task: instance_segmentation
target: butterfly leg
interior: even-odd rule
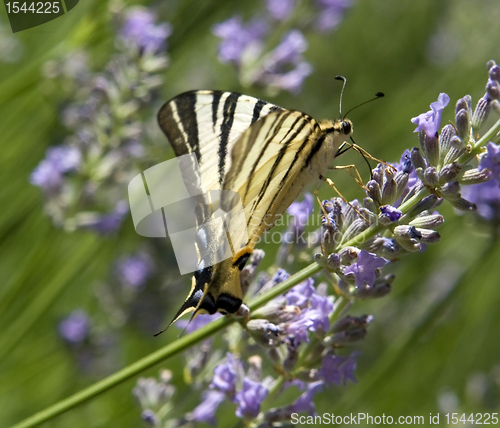
[[[363,219],[368,222],[368,219],[365,218],[360,211],[349,202],[338,189],[335,185],[331,179],[320,176],[320,179],[324,180],[339,196],[343,201],[347,204]]]
[[[329,167],[329,170],[345,170],[354,180],[360,187],[366,190],[366,188],[364,185],[363,181],[359,172],[356,166],[352,164],[351,165],[335,166]]]

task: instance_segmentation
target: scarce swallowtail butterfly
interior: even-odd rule
[[[209,266],[201,262],[192,279],[191,289],[187,298],[170,324],[186,313],[193,312],[192,318],[199,314],[234,313],[239,309],[243,299],[240,281],[240,273],[262,234],[273,225],[305,187],[320,179],[332,164],[342,142],[349,138],[353,131],[351,121],[345,119],[317,121],[307,114],[297,111],[289,110],[253,97],[233,92],[199,90],[184,93],[167,102],[158,113],[159,125],[168,138],[177,157],[194,153],[198,162],[198,169],[207,190],[230,190],[239,194],[243,208],[246,224],[246,239],[242,248],[235,250],[232,257]],[[196,214],[198,224],[203,224],[210,214],[201,208]]]

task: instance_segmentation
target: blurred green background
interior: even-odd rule
[[[56,331],[59,320],[78,307],[98,319],[103,316],[92,292],[95,282],[107,278],[110,264],[124,250],[147,238],[136,237],[129,217],[118,235],[104,238],[83,230],[69,234],[55,228],[43,211],[42,191],[29,184],[29,176],[49,146],[62,143],[58,105],[40,90],[41,68],[45,62],[84,47],[97,69],[110,58],[113,37],[108,1],[85,0],[66,15],[47,24],[14,35],[24,50],[18,62],[0,62],[0,208],[0,427],[8,426],[95,382],[107,373],[83,374]],[[173,33],[168,42],[169,63],[161,96],[164,101],[186,90],[202,88],[240,91],[267,99],[286,108],[302,110],[317,118],[338,116],[339,85],[333,77],[340,73],[349,79],[344,99],[345,110],[382,90],[387,97],[352,112],[356,142],[378,158],[397,162],[403,150],[419,144],[410,119],[427,110],[441,91],[452,98],[441,123],[454,119],[454,102],[466,94],[473,96],[473,105],[484,93],[487,60],[500,60],[500,1],[488,0],[357,1],[333,34],[305,33],[310,45],[305,55],[314,68],[298,97],[284,93],[271,99],[259,88],[241,88],[232,67],[217,62],[217,40],[210,27],[238,13],[246,17],[265,7],[263,2],[171,0],[164,2],[140,3],[157,8],[160,20],[172,23]],[[442,242],[393,265],[396,276],[392,293],[378,301],[357,302],[350,314],[372,313],[375,317],[365,341],[354,344],[363,353],[359,360],[356,385],[333,388],[317,396],[318,413],[333,412],[340,415],[363,412],[373,415],[425,415],[438,412],[491,412],[500,411],[500,274],[497,264],[500,254],[495,227],[478,222],[473,215],[459,215],[446,203],[441,210],[447,221],[440,230]],[[52,427],[141,427],[140,410],[131,393],[135,378],[45,424]],[[112,370],[118,370],[174,340],[179,332],[171,330],[158,338],[128,325],[115,333],[121,345],[111,353]],[[182,382],[183,355],[160,366],[171,369],[180,392],[175,402],[184,413],[199,404]],[[331,177],[349,200],[363,195],[347,175],[336,171]],[[166,321],[185,297],[185,288],[165,291],[165,316]],[[359,157],[347,153],[341,163],[357,163],[366,180],[368,173]],[[12,36],[2,7],[0,38]],[[143,375],[157,375],[159,366]],[[275,248],[266,249],[273,259]]]

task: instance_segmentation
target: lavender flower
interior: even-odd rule
[[[358,289],[364,287],[365,285],[372,286],[375,282],[376,277],[375,270],[384,266],[388,261],[365,250],[361,250],[358,255],[357,262],[349,266],[344,269],[344,275],[348,275],[353,274],[355,277],[355,285]]]
[[[238,406],[236,413],[237,417],[248,418],[254,418],[259,414],[262,401],[266,398],[269,392],[267,388],[260,383],[245,377],[243,380],[243,388],[235,395],[235,401]]]
[[[477,184],[472,186],[466,186],[463,191],[462,196],[477,206],[477,214],[485,220],[488,221],[496,221],[500,220],[500,189],[498,184],[495,180],[491,180],[484,183]]]
[[[40,187],[48,194],[55,192],[59,190],[63,182],[63,174],[57,169],[53,163],[48,160],[42,160],[38,165],[33,171],[30,177],[30,182],[34,185]]]
[[[135,46],[141,51],[147,52],[151,54],[164,50],[166,47],[166,39],[172,34],[172,29],[170,25],[166,23],[155,25],[156,16],[145,8],[136,7],[130,9],[127,13],[125,22],[120,31],[120,38],[130,45]]]
[[[322,361],[322,367],[319,373],[320,377],[324,380],[326,385],[328,386],[332,384],[339,385],[343,382],[345,386],[348,379],[355,383],[357,382],[354,376],[354,372],[357,366],[357,358],[359,357],[360,353],[354,350],[348,358],[331,354],[325,355]]]
[[[130,211],[128,205],[125,201],[119,201],[116,205],[112,212],[105,214],[96,214],[95,216],[81,225],[92,229],[102,235],[112,234],[118,230],[122,223],[126,214]]]
[[[413,132],[425,132],[426,136],[433,137],[437,134],[440,124],[443,109],[448,105],[450,99],[448,95],[444,93],[440,93],[438,97],[438,101],[431,103],[431,110],[418,116],[411,119],[411,122],[417,125],[417,128]]]
[[[232,62],[238,66],[242,64],[243,58],[249,50],[260,51],[262,43],[262,38],[268,28],[264,21],[256,19],[245,25],[243,23],[239,17],[233,17],[213,27],[212,32],[222,40],[219,46],[219,58],[222,63]]]
[[[222,39],[219,48],[219,58],[222,63],[232,62],[236,67],[244,85],[258,84],[265,86],[270,92],[276,92],[283,89],[295,94],[300,91],[303,81],[312,71],[312,67],[304,60],[303,54],[307,48],[307,41],[301,32],[296,29],[289,31],[275,48],[267,53],[263,53],[264,45],[264,37],[268,34],[268,30],[271,25],[262,19],[256,18],[247,24],[243,23],[239,17],[234,17],[213,27],[213,33]]]
[[[45,158],[35,169],[31,175],[30,181],[32,184],[42,188],[48,193],[59,190],[62,185],[64,173],[76,170],[81,165],[81,153],[76,147],[66,146],[58,146],[47,149]]]
[[[119,280],[125,287],[136,288],[142,288],[147,280],[151,275],[153,273],[154,265],[150,257],[145,253],[138,253],[136,255],[120,259],[117,264],[116,269]]]
[[[315,291],[314,286],[314,281],[312,278],[308,278],[307,280],[299,284],[286,293],[286,301],[288,305],[294,305],[300,308],[305,308],[309,300]]]
[[[286,280],[290,275],[285,270],[280,268],[276,272],[273,276],[272,281],[273,285],[276,285]]]
[[[497,183],[500,182],[500,146],[490,142],[487,147],[487,155],[483,156],[480,162],[478,167],[479,171],[487,169],[491,172],[491,176]]]
[[[295,0],[267,0],[267,9],[273,18],[279,21],[283,21],[287,19],[292,13],[295,6]]]
[[[385,218],[389,220],[389,222],[394,222],[398,221],[401,217],[402,216],[402,212],[396,208],[390,205],[385,205],[380,207],[381,215]]]
[[[307,222],[307,221],[313,210],[313,196],[309,193],[305,193],[303,201],[299,202],[295,202],[291,204],[287,211],[293,218],[291,229],[295,232],[295,236],[301,234]]]
[[[318,14],[317,23],[317,28],[322,32],[329,32],[335,29],[339,24],[343,18],[345,12],[348,8],[352,6],[352,0],[319,0],[317,1],[320,11]]]
[[[311,383],[307,385],[306,391],[299,396],[299,398],[288,408],[289,414],[294,413],[307,412],[312,415],[316,413],[316,408],[313,400],[314,400],[315,395],[323,390],[323,381],[317,381]]]
[[[210,385],[210,388],[219,390],[224,393],[229,397],[234,397],[236,390],[236,384],[237,376],[238,372],[242,370],[241,364],[231,353],[227,353],[227,360],[224,364],[220,364],[214,368],[214,376]]]
[[[154,378],[139,378],[132,392],[134,396],[139,402],[143,410],[141,416],[142,420],[156,427],[165,415],[175,391],[175,387],[171,386],[172,374],[169,370],[161,370],[158,380]]]
[[[132,8],[124,11],[124,24],[116,38],[118,52],[114,53],[102,73],[92,73],[87,64],[85,52],[79,52],[76,59],[68,56],[59,62],[52,61],[44,67],[47,78],[58,81],[66,96],[72,95],[72,102],[64,107],[61,119],[67,130],[67,135],[61,145],[48,149],[45,158],[32,173],[30,179],[31,183],[42,188],[46,196],[46,212],[50,213],[54,223],[68,231],[84,228],[92,229],[101,234],[110,234],[118,230],[128,210],[126,202],[121,200],[131,179],[138,173],[137,156],[148,158],[146,131],[146,118],[154,115],[149,109],[163,78],[159,73],[167,66],[167,57],[161,52],[166,46],[166,40],[171,31],[169,24],[155,24],[155,15],[144,8]]]
[[[63,339],[69,343],[74,345],[82,343],[88,338],[90,330],[90,321],[88,316],[81,310],[75,310],[63,320],[60,323],[58,329],[60,334]]]
[[[287,90],[293,94],[299,94],[304,79],[312,72],[312,67],[303,59],[303,54],[307,49],[308,45],[307,41],[303,35],[299,30],[292,30],[285,35],[278,46],[272,51],[267,56],[263,62],[262,67],[255,75],[254,80],[265,85],[270,89],[283,89]]]
[[[323,297],[315,294],[310,297],[310,303],[311,307],[306,313],[307,318],[312,321],[310,328],[309,326],[310,331],[318,331],[327,332],[329,328],[330,324],[329,320],[329,316],[333,308],[333,304],[331,300],[326,297]]]
[[[216,411],[218,407],[225,399],[225,394],[221,392],[214,390],[209,390],[204,392],[201,403],[195,408],[191,414],[192,419],[198,422],[202,422],[214,425],[216,424],[215,415]]]

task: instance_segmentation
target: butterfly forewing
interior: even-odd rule
[[[236,140],[256,121],[273,111],[283,110],[282,108],[262,100],[238,93],[217,91],[191,91],[180,95],[165,104],[158,113],[159,124],[171,143],[177,157],[189,153],[195,153],[196,155],[205,187],[209,190],[221,189],[231,162],[231,150]]]

